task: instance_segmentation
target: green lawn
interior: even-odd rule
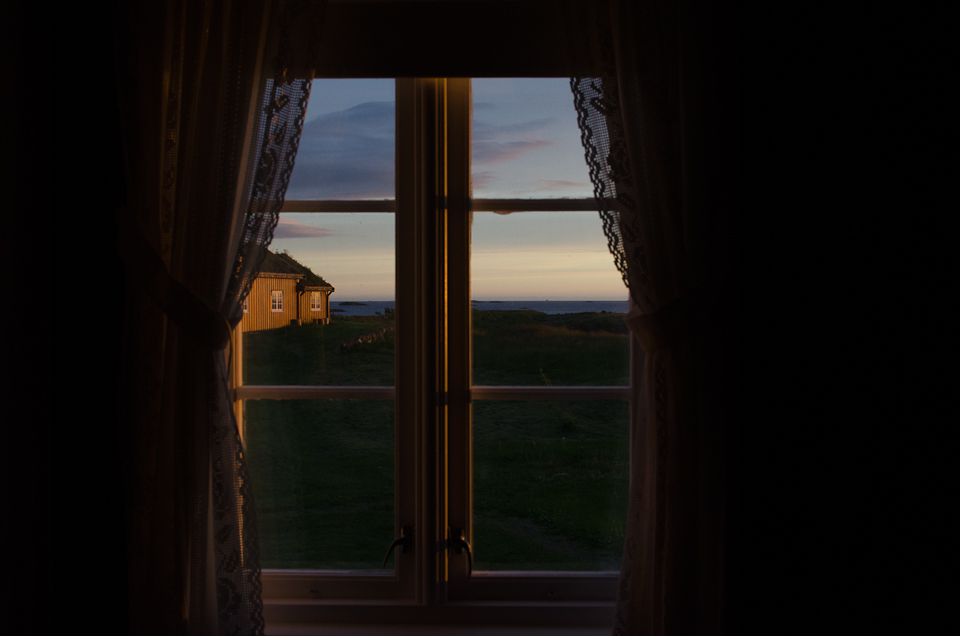
[[[383,340],[363,345],[348,353],[342,353],[337,349],[341,343],[348,342],[361,335],[384,327],[391,327],[395,323],[374,317],[361,316],[348,318],[334,317],[329,325],[310,324],[298,327],[293,326],[243,334],[243,384],[278,385],[377,385],[389,386],[394,384],[394,336],[390,332]]]
[[[628,434],[626,402],[545,402],[479,401],[473,405],[474,508],[473,543],[477,569],[618,570],[626,515]],[[394,429],[393,403],[386,401],[259,401],[245,402],[247,449],[258,512],[263,568],[378,568],[394,532],[393,451]],[[474,383],[494,385],[625,385],[629,376],[626,329],[621,314],[578,314],[548,315],[527,311],[474,311]],[[335,318],[332,324],[286,328],[244,335],[244,383],[254,384],[393,385],[393,336],[343,353],[337,345],[390,323],[374,318]]]
[[[394,409],[391,401],[329,400],[254,400],[245,403],[248,458],[259,522],[262,568],[316,568],[349,569],[379,567],[378,559],[393,539],[394,523]]]
[[[474,549],[477,569],[552,569],[573,570],[618,569],[622,545],[628,481],[627,404],[616,402],[534,402],[478,401],[473,406],[474,515]]]
[[[473,310],[473,384],[478,385],[629,385],[629,353],[627,345],[627,329],[621,314],[582,313],[549,315],[530,310],[510,311],[481,311]]]

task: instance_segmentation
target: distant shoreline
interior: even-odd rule
[[[507,303],[538,303],[545,302],[568,303],[599,303],[622,302],[628,302],[624,299],[579,300],[580,299],[566,300],[542,300],[520,299],[518,300],[471,300],[470,303],[478,303],[489,304],[496,303],[500,304]],[[376,305],[386,303],[390,304],[395,303],[395,299],[387,300],[344,301],[337,301],[331,300],[331,304],[335,304],[353,306]]]

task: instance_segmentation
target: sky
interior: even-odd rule
[[[473,79],[472,198],[578,198],[592,195],[568,79],[485,79]],[[507,215],[478,211],[473,214],[471,260],[471,298],[478,300],[625,300],[627,291],[609,253],[598,214],[593,212],[522,212]],[[392,199],[394,195],[394,80],[386,79],[366,80],[314,80],[299,150],[286,199]],[[395,288],[395,234],[393,213],[315,213],[282,215],[270,249],[289,252],[337,288],[331,300],[393,300]]]

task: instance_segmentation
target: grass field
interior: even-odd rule
[[[628,431],[626,402],[553,402],[479,401],[473,404],[474,522],[472,539],[476,569],[618,570],[626,515]],[[245,406],[248,457],[258,511],[263,568],[377,569],[394,534],[393,402],[345,400],[246,401]],[[474,311],[474,385],[626,385],[629,375],[626,329],[620,314],[543,314],[533,311]],[[331,324],[290,327],[244,335],[244,383],[254,384],[393,385],[393,336],[339,353],[337,345],[390,323],[374,317],[335,318]]]
[[[293,326],[244,334],[243,349],[243,384],[278,385],[372,385],[388,386],[394,384],[394,339],[392,333],[382,340],[358,347],[350,353],[339,353],[338,346],[363,334],[385,327],[393,326],[393,322],[372,315],[348,318],[334,317],[329,325],[310,324],[298,327]]]

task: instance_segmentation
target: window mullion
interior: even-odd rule
[[[412,562],[416,564],[413,586],[416,603],[430,605],[440,602],[441,577],[445,569],[445,555],[437,549],[445,523],[444,476],[440,469],[445,443],[445,409],[440,406],[438,398],[445,389],[445,316],[441,302],[444,277],[443,172],[443,84],[440,79],[397,79],[397,152],[396,157],[397,183],[397,341],[398,475],[410,475],[412,496],[398,498],[398,527],[411,524],[415,529],[415,547]]]
[[[448,321],[448,435],[446,469],[448,482],[447,527],[451,535],[462,534],[467,541],[471,541],[472,532],[471,441],[471,415],[470,396],[471,374],[470,271],[471,213],[470,209],[471,181],[470,153],[471,149],[471,80],[461,79],[447,79],[446,169],[447,191],[447,269],[446,301]],[[447,549],[447,580],[451,582],[469,577],[467,554]]]
[[[590,401],[605,400],[612,400],[629,401],[631,397],[631,386],[472,386],[471,391],[471,397],[472,401],[483,400],[544,400],[553,401],[557,400],[570,401],[586,400]]]
[[[383,200],[286,200],[281,209],[281,214],[292,213],[391,213],[396,212],[396,201],[389,199]]]
[[[235,388],[235,399],[268,399],[272,400],[295,399],[371,399],[394,400],[396,392],[395,387],[389,386],[342,386],[280,385],[245,385]]]
[[[472,199],[471,206],[472,211],[497,212],[585,212],[598,212],[597,200],[593,198],[548,198],[546,199]]]

